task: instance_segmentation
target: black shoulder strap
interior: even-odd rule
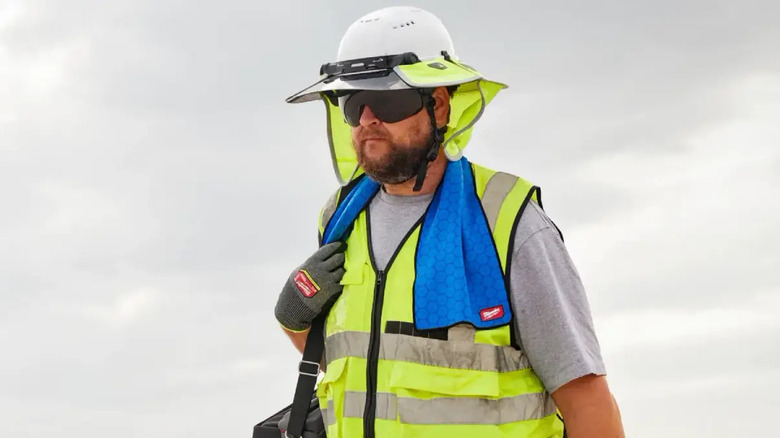
[[[365,176],[365,174],[362,174],[350,181],[350,182],[340,190],[337,200],[337,205],[341,204],[347,196],[357,185]]]
[[[315,388],[320,368],[320,363],[324,350],[324,325],[326,313],[315,319],[308,334],[303,353],[303,357],[299,365],[299,374],[287,431],[287,437],[293,437],[297,438],[302,436]]]

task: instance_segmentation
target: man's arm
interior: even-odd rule
[[[563,417],[568,438],[625,438],[620,414],[617,404],[608,387],[605,376],[598,376],[591,374],[571,381],[563,385],[551,394]]]
[[[295,331],[289,330],[284,327],[281,327],[285,333],[290,339],[297,350],[302,354],[305,346],[307,337],[310,329],[306,329],[302,331]]]
[[[584,288],[572,261],[554,225],[536,204],[530,202],[518,225],[512,263],[511,280],[518,338],[533,368],[551,394],[563,416],[569,438],[616,438],[624,436],[619,411],[607,385],[606,373]]]

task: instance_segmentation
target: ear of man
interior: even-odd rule
[[[446,87],[437,87],[433,92],[432,96],[435,102],[434,112],[436,119],[438,129],[444,127],[449,123],[450,109],[450,93]]]

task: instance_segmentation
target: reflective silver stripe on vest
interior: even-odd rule
[[[522,353],[509,346],[499,346],[477,343],[447,341],[397,334],[381,333],[379,358],[385,360],[395,360],[448,368],[464,369],[493,372],[510,372],[530,368],[527,357]],[[325,342],[326,359],[328,363],[343,357],[353,357],[366,358],[371,334],[364,332],[347,331],[337,333],[328,337]]]
[[[518,177],[502,172],[497,172],[491,177],[486,186],[484,194],[481,201],[491,232],[494,232],[500,209],[506,197],[518,181]]]
[[[323,421],[326,426],[328,426],[336,423],[336,419],[334,405],[333,399],[327,400],[327,409],[321,409]]]
[[[484,399],[468,397],[443,397],[427,399],[400,397],[390,393],[376,393],[376,418],[394,421],[398,419],[401,423],[410,424],[476,424],[493,425],[540,419],[556,413],[557,409],[552,397],[546,393],[534,393],[497,399]],[[344,396],[344,407],[343,418],[362,418],[364,413],[366,398],[365,392],[347,391]],[[323,413],[327,425],[335,424],[336,420],[329,400],[328,416]]]
[[[344,418],[361,418],[364,416],[366,400],[366,393],[357,391],[346,391],[344,398]],[[376,419],[396,420],[398,416],[396,396],[390,393],[376,393]]]
[[[539,419],[543,418],[556,412],[556,407],[551,397],[546,393],[532,393],[517,396],[495,399],[465,398],[467,397],[449,398],[418,399],[398,397],[398,410],[401,423],[414,424],[479,424],[492,425]]]

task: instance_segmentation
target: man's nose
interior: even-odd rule
[[[374,114],[371,110],[369,106],[365,105],[363,108],[359,121],[362,126],[366,126],[378,124],[380,121]]]

